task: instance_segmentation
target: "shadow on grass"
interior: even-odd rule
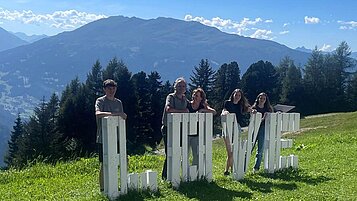
[[[241,191],[241,192],[226,189],[219,186],[214,182],[208,183],[210,182],[204,181],[195,181],[193,182],[188,182],[182,183],[177,191],[187,197],[192,199],[193,198],[204,201],[217,200],[221,200],[228,201],[232,200],[237,197],[250,199],[252,195],[252,193],[248,192]]]
[[[288,190],[292,190],[297,189],[297,185],[293,183],[289,183],[285,182],[281,183],[265,182],[260,182],[253,178],[251,179],[246,178],[246,179],[240,181],[240,183],[244,184],[252,190],[255,191],[259,191],[263,193],[270,193],[274,191],[272,189]]]
[[[332,180],[333,179],[328,177],[322,176],[311,176],[307,174],[304,170],[300,169],[297,169],[289,168],[284,170],[276,172],[273,174],[265,173],[259,174],[262,176],[267,178],[284,180],[285,181],[289,181],[302,182],[311,185],[317,185],[317,184]]]
[[[157,192],[144,191],[140,192],[136,191],[128,191],[128,194],[119,196],[116,200],[136,201],[142,201],[149,198],[156,198],[161,197],[161,194],[159,189]]]

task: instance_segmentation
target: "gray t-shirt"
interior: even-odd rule
[[[171,93],[166,97],[166,101],[163,114],[162,123],[163,125],[167,126],[167,116],[166,107],[169,106],[172,108],[180,110],[183,110],[187,108],[187,105],[188,101],[185,96],[181,99],[178,97],[173,93]]]
[[[116,113],[123,112],[123,108],[122,103],[119,99],[115,98],[114,100],[109,100],[111,99],[106,98],[106,96],[102,96],[102,97],[97,98],[95,105],[95,111],[108,112]],[[101,120],[100,118],[96,118],[97,126],[97,137],[96,142],[98,143],[102,143],[102,135],[101,124]]]

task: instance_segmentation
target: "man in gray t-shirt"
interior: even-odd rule
[[[114,97],[117,89],[117,84],[114,80],[108,79],[103,82],[103,89],[105,93],[105,95],[97,99],[95,105],[95,112],[97,123],[97,137],[96,142],[98,143],[100,167],[99,178],[100,186],[100,190],[102,191],[104,190],[103,171],[103,164],[102,166],[103,158],[102,138],[101,123],[101,119],[102,117],[111,116],[119,116],[126,120],[127,116],[123,111],[123,109],[122,102],[118,99]]]

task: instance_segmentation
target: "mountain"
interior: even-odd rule
[[[295,60],[296,64],[304,64],[310,54],[291,49],[274,41],[255,39],[222,32],[215,28],[206,26],[196,22],[190,22],[169,18],[161,18],[147,20],[131,17],[116,16],[98,20],[83,26],[73,31],[61,33],[57,35],[45,38],[30,44],[0,52],[0,107],[7,111],[7,114],[15,115],[19,112],[28,115],[44,95],[47,100],[52,92],[61,92],[68,83],[77,76],[84,81],[87,73],[98,58],[104,66],[115,56],[125,62],[131,72],[135,73],[142,70],[146,72],[158,71],[164,80],[173,80],[180,75],[188,79],[192,72],[194,66],[198,65],[201,59],[208,59],[215,70],[222,64],[233,61],[237,61],[243,74],[251,64],[260,60],[266,60],[276,64],[284,57],[288,56]]]
[[[0,27],[0,52],[6,50],[23,45],[27,44],[29,43],[25,41],[10,33],[4,29]]]
[[[352,52],[351,55],[351,57],[357,60],[357,52]]]
[[[44,34],[38,35],[28,35],[24,33],[20,32],[15,32],[17,33],[12,33],[16,36],[21,39],[30,43],[33,43],[34,42],[42,39],[48,37],[48,36]]]
[[[300,51],[302,52],[311,53],[312,53],[313,50],[305,48],[303,45],[302,47],[298,47],[294,49]]]

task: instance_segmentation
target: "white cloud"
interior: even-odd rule
[[[357,22],[355,21],[348,21],[350,22],[342,21],[336,21],[340,24],[342,25],[338,28],[344,30],[348,29],[351,30],[356,28],[357,26]]]
[[[102,18],[106,18],[108,16],[102,15],[98,15],[84,12],[80,12],[76,10],[55,11],[54,13],[50,14],[35,14],[30,10],[16,11],[18,10],[11,11],[0,8],[0,19],[11,21],[16,21],[21,22],[25,24],[46,24],[52,27],[54,27],[67,30],[76,28],[80,26],[84,25],[88,23]]]
[[[283,26],[284,28],[290,25],[290,23],[284,23]]]
[[[311,17],[305,16],[304,21],[305,19],[305,24],[318,24],[320,21],[320,19],[315,17]]]
[[[255,31],[256,32],[249,37],[260,39],[272,40],[274,38],[270,35],[272,35],[272,31],[270,30],[259,29]]]
[[[331,50],[331,45],[325,44],[320,48],[317,50],[322,51],[326,51],[324,52]]]
[[[289,31],[283,31],[279,32],[280,35],[284,35],[289,33]]]
[[[210,20],[211,19],[206,19],[203,17],[194,17],[191,15],[186,15],[183,20],[190,21],[196,21],[201,23],[205,25],[215,27],[225,32],[238,34],[239,35],[248,36],[250,35],[246,32],[254,30],[259,30],[261,29],[254,27],[264,23],[271,23],[274,21],[269,19],[268,20],[264,20],[260,18],[256,18],[252,20],[248,18],[244,18],[239,22],[234,21],[230,19],[222,19],[219,17],[215,17]],[[265,37],[263,36],[265,35],[260,32],[255,31],[255,33],[249,36],[252,36],[258,36],[265,39],[265,38],[269,38],[270,39],[272,37]],[[268,32],[270,31],[265,31]]]

